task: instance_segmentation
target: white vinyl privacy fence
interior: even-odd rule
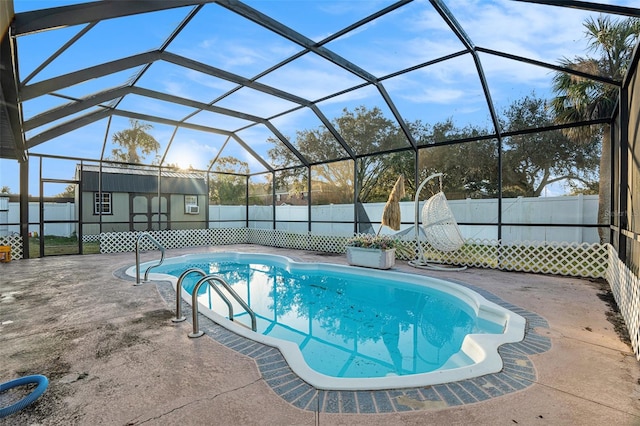
[[[44,228],[44,235],[51,235],[68,237],[75,233],[76,229],[76,224],[72,222],[76,219],[75,203],[54,203],[46,202],[44,205],[44,221],[61,221],[58,223],[45,223]],[[2,204],[0,201],[0,236],[6,236],[20,233],[20,228],[19,203],[15,202],[8,202],[6,211],[2,212]],[[29,232],[34,233],[40,233],[40,210],[38,202],[29,202]]]
[[[597,229],[579,226],[571,227],[565,225],[597,225],[598,195],[572,196],[533,198],[517,197],[502,200],[502,222],[519,225],[503,225],[501,241],[505,242],[528,241],[590,243],[600,242]],[[494,240],[498,239],[498,199],[466,199],[464,200],[449,200],[449,205],[458,223],[468,223],[460,226],[464,239]],[[352,204],[311,206],[312,234],[331,235],[349,235],[353,233],[354,208]],[[307,232],[308,207],[304,206],[277,206],[276,211],[277,229],[295,232]],[[251,206],[249,210],[249,228],[262,229],[270,229],[273,211],[271,207]],[[399,232],[412,232],[415,219],[415,202],[401,202],[402,225]],[[385,203],[370,203],[362,205],[372,224],[372,232],[378,232],[380,222]],[[384,227],[381,232],[385,234],[391,234],[396,232]],[[242,206],[243,211],[227,212],[232,214],[245,214]],[[420,221],[422,204],[420,202],[418,222]],[[218,207],[212,206],[209,211],[215,211]],[[540,226],[545,223],[558,226]]]
[[[520,224],[516,226],[503,225],[501,241],[505,242],[528,241],[591,243],[599,242],[597,228],[569,227],[563,225],[592,225],[597,224],[598,195],[578,196],[530,198],[511,198],[502,200],[502,223]],[[460,226],[464,239],[497,240],[498,199],[449,200],[450,207],[458,223],[468,223]],[[312,234],[343,236],[353,234],[354,205],[350,204],[311,206]],[[74,203],[44,203],[44,220],[49,221],[60,221],[60,223],[45,223],[44,235],[71,236],[75,231],[76,210]],[[307,232],[309,210],[307,206],[286,206],[276,206],[275,212],[276,226],[278,230],[303,233]],[[246,206],[209,206],[209,228],[236,228],[245,227],[247,211]],[[19,203],[0,203],[0,236],[5,236],[19,232]],[[274,209],[270,206],[249,206],[248,227],[254,229],[271,229]],[[412,233],[415,217],[415,204],[411,202],[401,202],[402,223],[401,231]],[[370,203],[362,205],[372,225],[371,232],[377,232],[385,203]],[[39,225],[40,216],[39,203],[33,201],[29,206],[29,232],[40,232]],[[395,232],[383,227],[382,233],[389,234]],[[538,226],[543,223],[552,224],[559,226]]]

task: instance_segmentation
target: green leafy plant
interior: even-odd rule
[[[385,250],[392,249],[396,249],[396,256],[408,260],[413,259],[416,254],[412,242],[399,240],[387,235],[359,234],[349,239],[346,244],[346,247],[355,247],[375,249]]]
[[[365,248],[386,250],[390,249],[397,248],[399,245],[398,241],[388,236],[384,235],[380,236],[371,234],[360,234],[348,240],[346,246],[349,247],[356,247]]]

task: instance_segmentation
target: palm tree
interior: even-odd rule
[[[584,23],[589,52],[596,54],[598,57],[577,57],[572,60],[566,58],[559,62],[566,68],[593,75],[608,77],[620,82],[625,74],[640,33],[640,20],[636,18],[614,20],[607,16],[600,15],[597,19],[589,18]],[[611,117],[618,97],[618,87],[563,72],[557,72],[553,79],[553,88],[557,95],[550,104],[560,124]],[[567,136],[575,140],[588,141],[595,136],[602,141],[602,150],[600,162],[599,196],[598,223],[609,223],[608,213],[611,196],[610,166],[611,162],[611,141],[609,124],[600,126],[584,126],[565,129]],[[607,241],[607,232],[601,228],[599,232],[601,241]]]
[[[139,148],[144,156],[153,152],[157,152],[160,146],[156,139],[147,132],[153,128],[152,124],[142,123],[134,119],[129,119],[131,128],[116,132],[111,139],[123,149],[117,148],[112,150],[111,160],[134,163],[141,163],[142,159],[138,153]]]

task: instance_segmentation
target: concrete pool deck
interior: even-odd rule
[[[221,424],[236,425],[312,425],[467,424],[640,425],[640,367],[629,346],[622,342],[607,319],[608,309],[601,283],[592,280],[479,269],[456,272],[439,272],[418,270],[398,261],[395,270],[441,277],[472,285],[546,320],[547,327],[535,327],[535,333],[551,341],[550,349],[528,356],[535,370],[526,387],[480,401],[462,404],[435,403],[423,394],[406,396],[401,392],[390,395],[397,410],[381,414],[366,414],[356,408],[353,413],[333,413],[326,409],[302,409],[279,395],[254,358],[241,354],[208,336],[195,339],[188,338],[192,323],[171,323],[175,308],[154,282],[138,286],[113,274],[136,261],[132,253],[55,257],[0,263],[0,383],[28,374],[44,374],[50,381],[47,391],[32,406],[0,420],[0,424],[161,425]],[[193,252],[218,251],[264,252],[283,255],[299,261],[346,263],[345,255],[331,255],[250,245],[168,250],[167,257]],[[158,259],[158,252],[142,253],[142,261]],[[338,399],[338,404],[345,405],[350,401]]]

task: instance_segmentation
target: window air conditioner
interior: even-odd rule
[[[197,205],[187,205],[186,208],[186,213],[189,214],[199,214],[199,206]]]

